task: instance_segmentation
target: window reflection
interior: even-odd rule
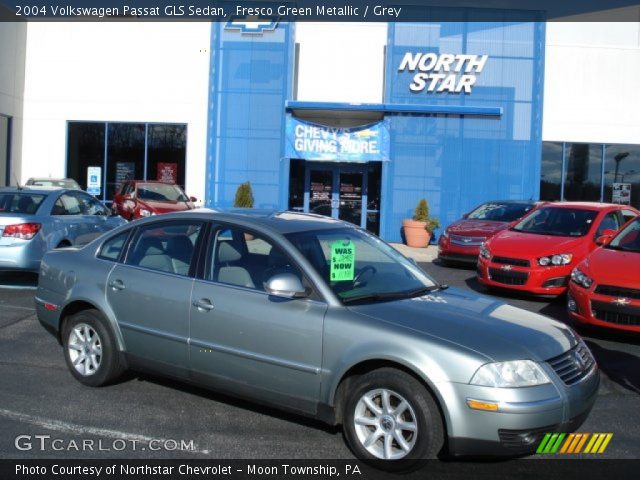
[[[604,201],[625,204],[629,204],[637,208],[640,207],[640,145],[605,145],[605,152]],[[617,188],[613,189],[615,183]]]
[[[78,183],[83,190],[87,190],[87,171],[88,167],[96,167],[103,168],[104,158],[105,124],[101,123],[71,122],[68,126],[67,165],[67,177],[72,178]]]
[[[556,142],[544,142],[542,148],[541,182],[540,185],[540,200],[557,201],[561,199],[562,165],[562,143]]]
[[[159,180],[168,183],[174,183],[179,185],[184,189],[185,183],[185,170],[184,159],[186,155],[186,125],[148,125],[148,143],[147,180]]]
[[[107,183],[106,189],[107,199],[112,199],[116,191],[119,191],[123,183],[128,180],[139,179],[144,178],[144,160],[145,124],[109,124],[108,133],[108,150]]]
[[[564,199],[568,201],[600,201],[601,193],[602,163],[602,144],[567,143],[565,148],[566,162],[566,172],[564,194]]]

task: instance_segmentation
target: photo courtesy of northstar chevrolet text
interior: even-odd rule
[[[165,1],[126,5],[108,1],[14,4],[0,0],[0,383],[0,478],[26,478],[251,476],[388,478],[392,471],[408,478],[485,476],[526,478],[546,472],[561,477],[630,476],[640,457],[640,92],[640,5],[630,0],[495,2],[352,2],[194,1],[184,5]]]

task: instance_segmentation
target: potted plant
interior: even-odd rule
[[[433,232],[439,226],[439,222],[436,218],[430,217],[428,204],[426,199],[421,199],[416,207],[414,211],[413,219],[407,219],[403,220],[403,228],[407,246],[424,248],[428,246]]]
[[[239,185],[236,192],[234,203],[234,208],[253,208],[254,200],[251,184],[247,181]]]

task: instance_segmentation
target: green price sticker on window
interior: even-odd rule
[[[331,248],[330,279],[332,282],[343,281],[351,281],[354,279],[355,271],[355,246],[351,240],[340,240],[332,243]]]

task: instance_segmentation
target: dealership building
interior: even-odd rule
[[[431,23],[290,23],[272,19],[236,18],[225,23],[190,22],[0,23],[0,185],[21,183],[32,177],[70,177],[107,202],[127,178],[173,180],[210,207],[231,207],[239,184],[250,181],[257,207],[312,212],[348,220],[394,242],[401,239],[401,220],[411,216],[417,202],[424,197],[444,227],[483,201],[503,199],[586,200],[640,204],[640,8],[626,10],[624,23],[546,22],[543,13],[471,8],[440,11]]]

